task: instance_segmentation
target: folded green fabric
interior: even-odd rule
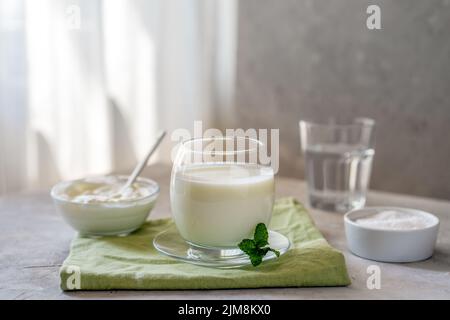
[[[165,219],[149,221],[140,229],[127,237],[107,237],[96,239],[77,236],[72,243],[69,256],[64,262],[60,271],[61,289],[66,290],[154,289],[209,289],[232,288],[289,287],[314,286],[342,286],[351,284],[342,253],[330,246],[318,230],[302,205],[293,198],[284,198],[276,201],[270,228],[278,231],[289,237],[292,244],[291,249],[278,259],[264,262],[258,267],[248,266],[236,269],[220,269],[203,267],[186,263],[164,256],[154,249],[152,243],[154,236],[172,225],[172,219]]]

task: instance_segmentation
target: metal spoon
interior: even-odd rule
[[[119,193],[122,193],[133,184],[142,171],[145,167],[149,159],[153,153],[154,153],[166,134],[166,131],[162,131],[158,136],[157,140],[155,142],[143,160],[137,164],[132,173],[125,184],[121,189]]]

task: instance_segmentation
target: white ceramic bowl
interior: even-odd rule
[[[149,195],[136,199],[130,199],[112,203],[108,202],[100,203],[82,203],[76,202],[66,199],[60,195],[60,191],[74,183],[83,182],[84,179],[60,182],[52,188],[51,195],[57,208],[67,223],[82,234],[89,236],[97,236],[126,235],[139,228],[146,220],[154,206],[159,193],[159,186],[155,181],[143,178],[138,178],[137,182],[150,190]],[[128,177],[122,176],[117,177],[125,183]]]
[[[413,209],[393,207],[366,207],[366,208],[354,210],[349,212],[344,215],[344,219],[347,244],[351,252],[361,257],[382,262],[410,262],[424,260],[432,256],[437,237],[439,225],[439,219],[430,213],[424,211]],[[421,215],[426,218],[429,222],[426,227],[420,229],[408,230],[390,230],[374,228],[363,226],[354,221],[360,218],[364,218],[382,211],[386,211],[391,210]]]

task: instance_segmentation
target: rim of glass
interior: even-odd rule
[[[257,139],[245,136],[224,136],[220,137],[209,137],[205,138],[205,137],[192,138],[182,141],[181,146],[186,150],[192,153],[203,154],[231,155],[232,154],[246,153],[248,152],[257,151],[259,146],[260,147],[264,146],[264,143]],[[230,151],[226,150],[222,151],[218,150],[212,150],[207,151],[201,150],[194,150],[196,149],[188,146],[189,145],[199,141],[203,142],[208,141],[212,142],[215,141],[224,141],[231,140],[240,139],[251,142],[256,143],[255,147],[242,149],[243,150],[238,150]]]
[[[338,129],[343,128],[364,127],[373,127],[375,124],[375,120],[371,118],[363,117],[359,117],[352,120],[354,122],[344,123],[322,123],[314,121],[306,120],[307,119],[298,121],[300,126],[303,123],[309,126],[324,127],[325,127],[333,129],[333,128]]]

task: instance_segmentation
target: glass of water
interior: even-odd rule
[[[374,120],[366,118],[357,118],[353,122],[345,124],[322,124],[305,121],[299,121],[301,146],[305,159],[305,177],[307,181],[310,205],[320,209],[343,212],[365,206],[367,188],[369,183],[374,152]]]

